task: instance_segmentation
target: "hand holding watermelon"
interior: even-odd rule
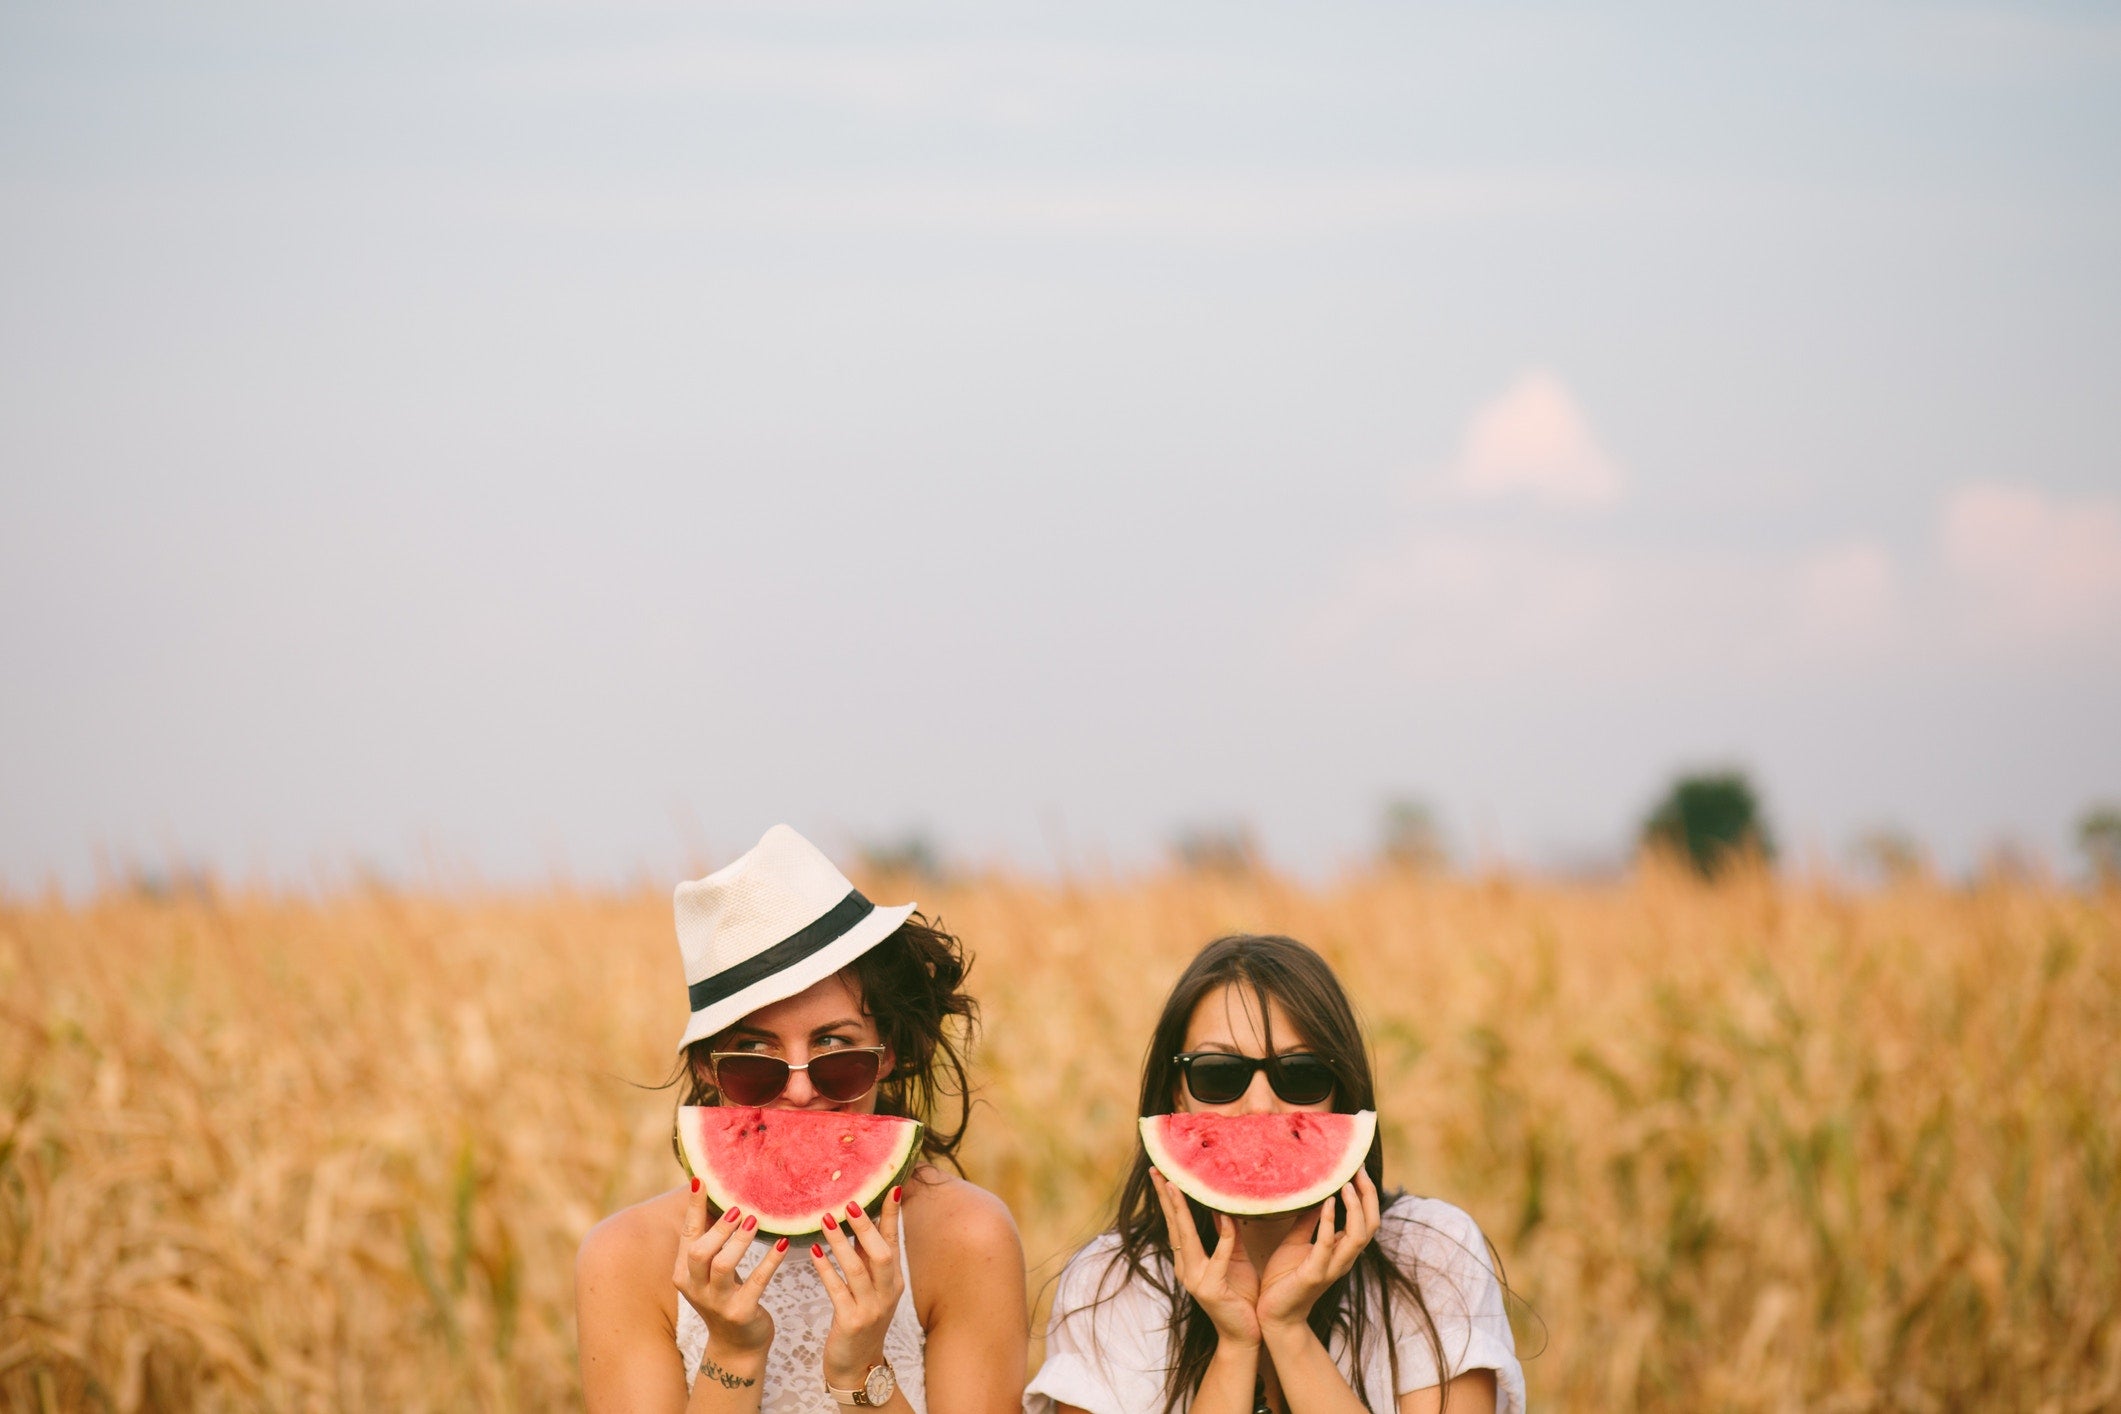
[[[884,1361],[884,1339],[901,1299],[904,1277],[898,1254],[902,1188],[895,1185],[884,1200],[877,1219],[872,1221],[859,1203],[847,1201],[841,1216],[823,1215],[824,1243],[830,1246],[831,1260],[820,1245],[812,1244],[811,1257],[834,1310],[823,1352],[823,1373],[827,1383],[840,1388],[860,1387],[872,1366]]]
[[[1212,1252],[1203,1252],[1185,1196],[1154,1167],[1148,1171],[1162,1208],[1177,1277],[1214,1325],[1221,1342],[1254,1348],[1261,1342],[1261,1325],[1255,1310],[1260,1291],[1260,1278],[1237,1232],[1233,1218],[1216,1212],[1217,1242]]]
[[[707,1212],[707,1195],[696,1178],[681,1234],[673,1281],[708,1326],[710,1346],[723,1366],[755,1356],[761,1362],[775,1335],[772,1317],[759,1305],[765,1286],[781,1262],[788,1244],[785,1238],[775,1245],[741,1282],[736,1276],[736,1265],[751,1245],[758,1221],[732,1206],[710,1224]]]
[[[1337,1197],[1346,1217],[1345,1227],[1335,1230],[1335,1197],[1324,1200],[1313,1223],[1295,1222],[1271,1255],[1261,1278],[1256,1312],[1263,1328],[1303,1326],[1318,1298],[1351,1267],[1380,1225],[1379,1197],[1366,1171],[1358,1170],[1355,1179],[1342,1187]]]

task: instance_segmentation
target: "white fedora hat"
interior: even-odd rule
[[[915,902],[881,909],[864,897],[816,847],[787,825],[775,825],[748,853],[704,878],[679,884],[673,893],[676,927],[684,962],[691,1014],[678,1049],[720,1032],[754,1010],[799,993],[842,968],[895,931],[917,909]]]

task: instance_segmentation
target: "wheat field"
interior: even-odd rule
[[[1164,989],[1197,945],[1225,930],[1282,930],[1315,944],[1339,967],[1373,1031],[1391,1182],[1458,1201],[1480,1220],[1506,1264],[1534,1408],[1597,1410],[2088,1410],[2121,1407],[2121,901],[2007,880],[1968,889],[1921,881],[1870,894],[1752,875],[1710,886],[1649,867],[1600,886],[1380,873],[1311,888],[1272,878],[1171,875],[1062,885],[990,876],[922,887],[923,904],[970,944],[986,1022],[966,1170],[1017,1212],[1037,1288],[1099,1223],[1129,1145],[1139,1054]],[[664,1078],[685,1007],[666,894],[417,894],[357,888],[322,898],[199,890],[176,897],[0,901],[0,1408],[29,1410],[547,1409],[576,1405],[570,1262],[597,1217],[675,1181]]]

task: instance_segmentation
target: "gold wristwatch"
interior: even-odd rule
[[[851,1390],[837,1389],[826,1380],[825,1391],[840,1405],[860,1407],[881,1407],[890,1401],[897,1388],[895,1374],[888,1362],[879,1362],[869,1369],[861,1387]]]

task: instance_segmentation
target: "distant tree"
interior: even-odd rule
[[[2034,886],[2046,881],[2047,873],[2039,852],[2021,840],[2006,836],[1996,840],[1983,850],[1975,866],[1972,877],[1976,883],[2004,886]]]
[[[1250,828],[1241,824],[1209,824],[1182,827],[1172,840],[1172,852],[1181,869],[1192,873],[1232,876],[1241,876],[1254,872],[1259,866],[1259,852]]]
[[[1683,859],[1704,877],[1712,877],[1735,857],[1751,853],[1770,860],[1775,850],[1756,792],[1742,771],[1683,775],[1677,779],[1643,825],[1642,838],[1646,848],[1665,850]]]
[[[875,875],[927,882],[941,881],[949,873],[942,852],[929,835],[919,830],[908,830],[897,835],[866,842],[858,846],[857,854],[865,871]]]
[[[1892,826],[1883,826],[1866,832],[1855,841],[1853,853],[1858,865],[1877,879],[1890,883],[1901,882],[1927,872],[1930,867],[1928,853],[1921,841],[1908,831]]]
[[[1431,809],[1419,800],[1402,797],[1387,802],[1383,814],[1380,836],[1380,857],[1389,866],[1423,872],[1440,869],[1447,863],[1448,855],[1441,829]]]
[[[2097,882],[2108,885],[2121,884],[2121,808],[2111,804],[2102,804],[2087,811],[2078,823],[2078,841]]]

